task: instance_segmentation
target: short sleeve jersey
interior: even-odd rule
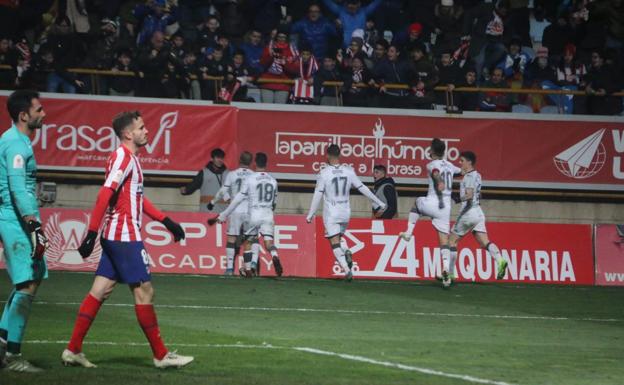
[[[350,217],[350,191],[352,187],[358,189],[364,185],[355,174],[351,167],[344,165],[329,165],[322,169],[317,178],[316,191],[322,192],[324,205],[323,208],[323,215],[324,219],[334,220],[335,222],[348,221]]]
[[[113,241],[141,241],[141,236],[140,232],[142,223],[143,203],[143,175],[138,158],[128,149],[122,145],[116,151],[112,153],[107,162],[104,186],[111,188],[115,193],[110,201],[104,222],[102,238]]]
[[[253,173],[253,171],[247,168],[238,168],[228,174],[223,185],[232,200],[240,190],[241,191],[244,182],[247,177]],[[238,205],[234,211],[236,213],[248,213],[248,204],[246,200]]]
[[[434,172],[438,171],[441,179],[444,183],[445,187],[442,193],[444,197],[450,197],[452,190],[453,175],[461,173],[461,169],[449,162],[445,160],[436,159],[428,163],[426,167],[429,181],[427,197],[437,197],[435,187],[434,188],[435,181],[433,177]]]
[[[473,189],[473,196],[471,200],[462,202],[462,211],[468,207],[480,206],[480,197],[481,187],[482,183],[481,176],[476,169],[465,174],[460,185],[460,195],[462,199],[465,197],[467,189]]]
[[[253,213],[261,212],[272,211],[277,197],[277,181],[269,174],[265,172],[252,172],[245,180],[241,191],[247,198],[250,216],[255,214]]]
[[[3,210],[4,215],[10,215],[12,219],[17,219],[27,215],[32,215],[39,217],[38,203],[36,192],[36,181],[37,167],[30,139],[28,136],[20,132],[14,124],[13,126],[0,137],[0,189],[1,207],[8,208],[12,210]]]

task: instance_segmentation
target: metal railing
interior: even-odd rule
[[[454,94],[463,92],[468,93],[484,93],[516,94],[539,95],[563,95],[584,96],[589,95],[584,91],[578,91],[562,89],[556,90],[529,88],[499,88],[477,87],[455,87],[451,89],[447,86],[436,86],[433,91],[445,92],[446,100],[446,111],[452,113],[457,110],[454,104]],[[113,77],[133,77],[144,78],[143,72],[121,71],[106,70],[83,68],[68,68],[67,72],[79,75],[89,76],[90,80],[91,93],[96,95],[101,93],[100,87],[99,76]],[[325,87],[334,87],[336,98],[336,106],[343,106],[342,94],[343,94],[342,88],[345,83],[341,81],[326,81],[321,84]],[[253,84],[275,84],[294,85],[296,80],[290,79],[269,79],[261,77],[253,80]],[[215,95],[218,95],[225,77],[204,75],[201,80],[213,81]],[[386,89],[405,90],[411,90],[410,86],[406,84],[382,84]],[[350,86],[358,88],[380,88],[380,84],[354,83]],[[624,97],[624,92],[619,91],[608,96]],[[8,65],[0,65],[0,70],[13,69]],[[559,103],[557,107],[560,114],[563,110],[563,106]],[[199,80],[197,76],[191,74],[190,79],[195,80]]]

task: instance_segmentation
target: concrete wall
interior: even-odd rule
[[[482,205],[488,221],[525,222],[582,223],[624,223],[624,208],[621,204],[605,203],[545,202],[500,200],[483,200]],[[177,188],[157,188],[147,187],[145,192],[155,204],[163,210],[174,211],[198,211],[199,197],[197,193],[189,196],[181,196]],[[100,186],[69,185],[57,184],[57,200],[53,207],[87,208],[92,207]],[[312,193],[279,193],[277,212],[281,214],[306,214],[312,198]],[[352,217],[370,217],[370,204],[366,198],[356,193],[352,198]],[[399,212],[400,218],[406,218],[415,198],[411,197],[399,197]],[[456,216],[459,206],[455,204],[452,217]]]

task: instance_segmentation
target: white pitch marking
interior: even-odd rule
[[[209,348],[260,349],[291,350],[318,355],[339,357],[348,360],[360,362],[408,371],[412,371],[435,376],[457,379],[473,383],[491,385],[515,385],[510,383],[480,378],[467,375],[448,373],[432,369],[385,361],[381,361],[365,357],[328,351],[307,347],[292,347],[276,346],[264,343],[260,345],[244,344],[201,344],[179,343],[170,343],[171,346],[184,347]],[[83,344],[90,345],[123,346],[147,346],[150,344],[143,342],[124,342],[102,341],[87,341]],[[29,344],[59,344],[63,345],[69,342],[65,340],[31,340],[25,342]]]
[[[157,304],[155,308],[190,309],[223,310],[238,311],[291,312],[354,314],[381,315],[401,315],[425,317],[470,318],[500,319],[519,320],[536,320],[559,321],[582,321],[605,322],[622,322],[622,319],[606,318],[608,319],[594,318],[576,318],[547,316],[513,315],[479,314],[449,313],[425,312],[412,312],[369,310],[322,309],[306,308],[263,307],[222,306],[198,305],[177,305]],[[81,304],[77,302],[55,302],[37,301],[36,304],[49,305],[64,305],[77,306]],[[134,307],[134,304],[120,303],[104,303],[105,306],[122,307]]]

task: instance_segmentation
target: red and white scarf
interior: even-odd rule
[[[302,58],[299,58],[299,77],[295,80],[295,84],[293,88],[293,95],[295,99],[300,98],[306,99],[310,99],[314,98],[313,76],[318,70],[318,64],[315,58],[312,56],[308,62],[309,63],[304,63]]]

